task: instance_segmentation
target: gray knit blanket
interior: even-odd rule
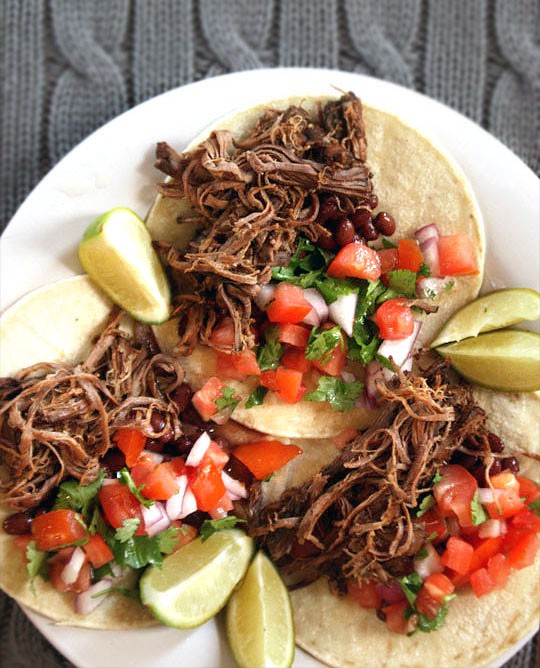
[[[121,112],[169,89],[219,74],[262,67],[283,66],[323,67],[364,73],[416,89],[456,109],[491,132],[540,175],[540,4],[535,0],[7,0],[0,0],[0,65],[1,87],[0,112],[0,231],[4,228],[23,200],[46,172],[83,138]],[[14,603],[0,593],[0,668],[56,668],[70,666],[38,633]],[[505,668],[531,668],[535,664],[536,640],[531,641]]]

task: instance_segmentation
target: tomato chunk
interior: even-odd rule
[[[156,466],[155,460],[151,453],[147,452],[143,452],[131,470],[131,476],[136,486],[139,487],[144,484],[149,474]]]
[[[432,542],[436,543],[446,537],[448,533],[445,520],[440,516],[436,508],[433,508],[426,512],[421,518],[415,521],[424,522],[426,536],[431,536],[436,534]]]
[[[362,607],[369,609],[377,609],[381,607],[382,603],[382,597],[377,588],[377,583],[371,581],[358,585],[354,583],[348,583],[347,587],[348,595]]]
[[[105,518],[112,527],[116,529],[120,528],[126,519],[139,519],[139,524],[135,535],[142,535],[146,534],[139,502],[131,493],[125,484],[115,481],[113,481],[108,484],[102,486],[98,492],[98,496]]]
[[[478,488],[475,478],[464,468],[458,465],[447,465],[440,470],[441,478],[433,487],[433,492],[442,515],[445,517],[455,514],[461,527],[469,527],[473,526],[471,508],[471,503]]]
[[[389,248],[387,249],[382,249],[377,251],[381,262],[381,273],[383,274],[396,269],[398,262],[398,248]]]
[[[312,365],[310,360],[307,360],[305,356],[305,350],[294,348],[290,348],[284,352],[281,358],[281,364],[287,368],[296,370],[302,373],[306,373],[310,370]]]
[[[477,274],[479,272],[478,263],[475,251],[471,241],[467,234],[463,233],[459,233],[454,235],[441,236],[438,241],[440,272],[441,276]]]
[[[261,441],[239,445],[234,450],[235,457],[241,461],[253,474],[258,480],[262,480],[294,458],[302,453],[301,449],[295,445],[289,444],[284,444],[278,441]]]
[[[470,578],[470,584],[476,596],[479,597],[489,593],[495,589],[495,583],[488,572],[484,567],[471,573]]]
[[[127,467],[132,467],[139,457],[146,444],[146,437],[142,432],[136,429],[124,428],[118,430],[115,434],[113,438],[120,450],[124,453]]]
[[[224,353],[217,351],[216,354],[216,374],[221,379],[232,379],[241,381],[245,381],[247,377],[247,374],[240,372],[236,367],[234,359],[234,355]]]
[[[403,339],[411,335],[414,330],[414,317],[411,309],[406,304],[405,300],[399,299],[392,299],[384,302],[377,310],[375,314],[375,319],[382,339],[393,340]]]
[[[255,353],[253,350],[246,350],[240,353],[235,353],[231,354],[233,367],[241,374],[252,375],[260,375],[261,371],[259,367]]]
[[[527,530],[531,530],[536,532],[540,532],[540,517],[526,507],[524,507],[512,518],[512,524],[516,527]]]
[[[280,365],[276,371],[276,394],[282,401],[293,404],[298,402],[304,395],[307,389],[302,384],[302,373],[293,369],[289,369]]]
[[[540,497],[540,487],[536,483],[531,480],[521,477],[516,477],[519,484],[519,493],[520,497],[524,498],[527,505],[531,504],[533,502]]]
[[[210,441],[210,444],[207,449],[202,459],[201,464],[203,466],[208,463],[212,464],[219,470],[223,470],[223,469],[229,460],[229,455],[214,441]]]
[[[441,564],[461,574],[467,574],[470,569],[471,561],[474,551],[472,545],[456,536],[451,536],[447,542],[446,549],[441,558]]]
[[[196,499],[199,510],[209,511],[216,506],[225,493],[226,489],[222,479],[220,471],[213,463],[209,462],[196,467],[188,467],[188,478],[191,489]]]
[[[340,375],[346,365],[347,357],[347,348],[345,340],[342,333],[342,338],[340,342],[338,342],[332,351],[323,357],[324,361],[320,360],[313,360],[312,363],[314,367],[323,373],[335,377]]]
[[[221,396],[222,392],[226,385],[217,377],[210,377],[204,386],[193,395],[192,402],[194,406],[201,416],[205,421],[209,420],[218,410],[215,402],[217,398]]]
[[[271,322],[296,324],[302,321],[312,309],[312,305],[308,303],[304,297],[303,291],[300,287],[283,282],[278,284],[274,293],[274,298],[268,306],[266,311],[268,318]]]
[[[268,370],[262,372],[259,381],[260,385],[269,389],[273,391],[277,391],[278,387],[276,379],[276,370]]]
[[[442,573],[434,573],[425,580],[424,586],[431,597],[441,604],[443,599],[454,592],[455,588],[449,578]]]
[[[281,323],[279,326],[279,340],[280,342],[294,346],[298,348],[305,348],[308,342],[310,331],[308,328],[293,324],[287,323]]]
[[[510,572],[510,565],[506,557],[502,553],[498,553],[490,558],[487,563],[487,571],[493,582],[496,589],[504,589],[508,580]]]
[[[48,577],[52,586],[59,591],[64,592],[71,591],[75,593],[81,593],[89,588],[91,583],[91,569],[88,560],[84,563],[75,582],[71,584],[66,584],[62,578],[62,573],[66,565],[69,558],[68,556],[58,554],[50,559],[47,566]]]
[[[32,522],[31,529],[32,534],[39,550],[48,551],[56,550],[62,547],[82,540],[87,537],[87,532],[83,525],[81,516],[72,510],[62,509],[51,511],[35,517]]]
[[[519,539],[509,552],[507,556],[510,567],[517,569],[521,569],[533,564],[537,553],[540,548],[540,538],[533,530],[525,533]]]
[[[176,481],[176,473],[168,461],[160,464],[149,473],[145,481],[144,486],[141,491],[143,496],[147,499],[165,501],[178,492],[178,485]]]
[[[90,535],[88,543],[82,546],[86,554],[88,559],[94,568],[99,568],[114,559],[114,555],[100,534],[95,534],[94,535]]]
[[[419,613],[423,614],[430,620],[434,619],[440,608],[441,603],[432,596],[424,584],[420,590],[415,601],[415,606]]]
[[[342,247],[328,267],[327,272],[328,276],[339,278],[350,277],[365,279],[372,281],[377,281],[381,274],[381,260],[378,253],[363,243],[359,242],[352,242]]]
[[[402,239],[398,241],[398,256],[397,269],[405,269],[415,273],[419,271],[424,260],[422,252],[416,240],[412,239]]]
[[[405,618],[405,613],[408,607],[408,603],[406,600],[383,607],[382,609],[385,615],[387,628],[393,632],[403,634],[411,633],[415,628],[417,623],[413,615],[410,619]]]
[[[496,536],[498,537],[489,538],[484,540],[475,548],[471,559],[470,570],[474,571],[487,564],[488,560],[500,551],[503,543],[503,536]]]

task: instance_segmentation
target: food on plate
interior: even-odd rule
[[[194,389],[208,393],[218,377],[235,389],[240,400],[233,413],[236,420],[247,426],[282,438],[334,437],[345,428],[364,428],[377,418],[371,386],[387,357],[408,369],[413,346],[428,342],[450,314],[476,296],[481,284],[485,249],[481,216],[472,193],[458,167],[421,134],[392,115],[362,105],[351,92],[338,99],[292,98],[247,109],[219,122],[180,155],[167,144],[159,144],[157,165],[168,177],[146,221],[172,281],[174,319],[155,332],[164,350],[180,352],[187,380]]]

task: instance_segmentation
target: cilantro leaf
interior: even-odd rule
[[[117,529],[114,535],[114,540],[121,543],[125,543],[133,537],[137,530],[140,524],[141,520],[138,518],[126,518],[123,522],[121,527]]]
[[[272,270],[272,279],[276,281],[285,281],[303,288],[313,287],[318,280],[322,278],[327,267],[335,255],[316,246],[310,241],[303,237],[299,237],[298,244],[295,252],[291,257],[287,267],[274,267]]]
[[[320,330],[316,327],[312,328],[309,337],[305,353],[306,360],[320,360],[323,364],[329,359],[333,350],[339,345],[344,345],[340,326],[336,326],[328,330]]]
[[[453,287],[455,282],[453,281],[449,281],[444,285],[443,289],[447,292],[449,292]]]
[[[140,602],[140,595],[138,589],[130,589],[122,587],[112,586],[109,588],[101,591],[97,593],[92,595],[91,598],[96,598],[115,592],[139,602]]]
[[[58,490],[53,509],[67,509],[79,512],[88,520],[93,512],[93,506],[99,490],[105,477],[105,471],[101,470],[98,475],[97,479],[92,483],[88,485],[82,486],[75,480],[68,480],[61,483]]]
[[[416,297],[416,286],[417,274],[409,270],[403,269],[396,270],[387,272],[389,277],[389,287],[396,292],[407,297]]]
[[[442,478],[442,477],[439,471],[437,471],[433,478],[432,483],[434,485],[438,483]]]
[[[232,408],[233,411],[238,404],[241,398],[235,398],[235,391],[233,388],[226,386],[222,391],[221,396],[217,398],[214,402],[219,411],[223,410],[227,408]]]
[[[425,542],[426,540],[426,543],[432,542],[434,540],[438,537],[438,533],[435,531],[434,531],[426,537]]]
[[[261,371],[271,370],[277,368],[281,359],[282,353],[282,345],[279,341],[279,330],[277,326],[269,326],[265,332],[265,343],[261,346],[259,348],[257,359],[258,364]]]
[[[319,402],[328,401],[335,411],[342,411],[351,410],[355,405],[355,401],[361,393],[363,389],[363,383],[356,381],[351,383],[347,383],[337,378],[329,376],[321,376],[318,381],[317,389],[309,393],[305,397],[306,400]]]
[[[259,386],[252,393],[248,398],[245,405],[246,408],[250,408],[257,405],[261,405],[268,391],[267,387]]]
[[[437,613],[433,619],[429,619],[426,615],[422,614],[418,614],[418,630],[425,632],[431,632],[437,630],[443,626],[448,612],[447,606],[441,605]]]
[[[407,600],[412,607],[414,605],[418,594],[423,585],[423,579],[415,572],[402,577],[397,580]]]
[[[233,515],[230,515],[223,518],[210,520],[205,520],[202,525],[200,530],[200,534],[203,542],[215,533],[221,530],[233,528],[237,523],[245,523],[245,520],[240,519]]]
[[[116,540],[112,542],[111,547],[117,564],[121,566],[126,565],[138,569],[150,564],[161,567],[163,563],[163,557],[160,551],[158,541],[154,538],[150,538],[147,536],[133,536],[124,542]]]
[[[275,476],[275,472],[273,472],[271,473],[263,479],[263,482],[268,482]]]
[[[428,556],[428,551],[426,547],[423,547],[420,551],[419,550],[415,556],[415,559],[421,560],[427,558]]]
[[[383,237],[382,240],[382,242],[383,248],[388,249],[394,249],[399,247],[387,238]]]
[[[476,491],[470,505],[472,518],[473,526],[477,526],[481,524],[486,521],[488,517],[483,507],[480,503],[478,499],[478,492]]]
[[[417,273],[417,277],[427,277],[431,276],[431,271],[430,267],[426,264],[422,263]]]
[[[118,474],[118,477],[121,483],[126,485],[135,498],[144,506],[148,508],[152,506],[154,502],[153,501],[142,496],[141,492],[144,487],[144,484],[139,487],[137,487],[131,476],[130,472],[127,468],[123,468]]]
[[[161,553],[168,554],[172,553],[178,545],[180,541],[180,529],[174,526],[170,526],[155,536],[159,549]]]
[[[335,302],[340,296],[359,292],[362,283],[357,279],[351,278],[342,279],[326,276],[316,280],[314,284],[328,304]]]
[[[532,502],[528,505],[529,510],[535,514],[535,515],[540,516],[540,497]]]
[[[375,359],[385,368],[393,372],[395,371],[395,368],[394,364],[391,359],[383,355],[376,353],[375,355]]]
[[[33,540],[28,543],[26,550],[26,558],[27,562],[26,567],[28,573],[30,577],[30,589],[35,596],[34,580],[37,575],[45,576],[46,570],[45,571],[47,553],[44,551],[38,550],[36,546],[36,542]]]
[[[101,513],[98,505],[96,503],[88,528],[88,530],[91,535],[98,534],[102,536],[106,541],[110,537],[112,537],[112,531],[109,525],[105,521]]]
[[[429,494],[429,495],[423,498],[419,506],[416,515],[417,519],[418,518],[422,517],[425,513],[435,505],[435,499],[433,495]]]

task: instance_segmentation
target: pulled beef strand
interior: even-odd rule
[[[189,355],[197,342],[216,347],[210,340],[210,334],[219,316],[230,315],[235,325],[234,346],[223,350],[237,352],[254,346],[252,301],[264,284],[270,281],[272,266],[283,263],[294,252],[297,235],[301,233],[314,242],[331,233],[317,220],[322,196],[334,196],[337,209],[351,213],[361,208],[370,208],[372,190],[371,175],[366,164],[366,142],[361,103],[353,93],[347,93],[340,100],[329,102],[319,110],[318,119],[313,119],[306,110],[294,105],[283,111],[269,109],[261,117],[247,137],[235,143],[230,132],[223,130],[213,132],[208,139],[191,151],[181,154],[165,143],[157,144],[156,167],[170,178],[159,188],[163,197],[185,197],[195,211],[189,221],[199,224],[200,232],[184,252],[165,242],[155,244],[177,290],[174,313],[179,319],[177,352]]]
[[[413,521],[421,495],[431,490],[435,473],[458,451],[467,452],[474,440],[476,454],[490,455],[485,413],[473,401],[470,390],[464,386],[453,386],[448,382],[446,365],[436,362],[424,377],[399,373],[397,382],[378,385],[385,403],[384,419],[346,446],[331,464],[302,486],[286,491],[279,500],[261,509],[252,504],[249,514],[249,532],[266,549],[285,575],[293,576],[295,586],[304,586],[325,574],[334,592],[345,592],[347,580],[360,583],[371,578],[384,583],[412,570],[412,560],[425,540],[425,527],[421,521]]]
[[[122,312],[114,308],[106,326],[83,363],[76,365],[40,363],[22,370],[14,378],[0,379],[0,489],[3,501],[18,509],[26,509],[38,506],[65,477],[74,477],[84,485],[92,482],[98,474],[101,459],[112,445],[111,437],[116,429],[123,427],[137,428],[154,440],[168,434],[178,438],[182,434],[176,406],[170,396],[183,380],[183,371],[175,358],[159,352],[150,328],[136,325],[134,338],[120,327]],[[163,428],[157,433],[152,426],[152,414],[157,411],[163,418]]]

